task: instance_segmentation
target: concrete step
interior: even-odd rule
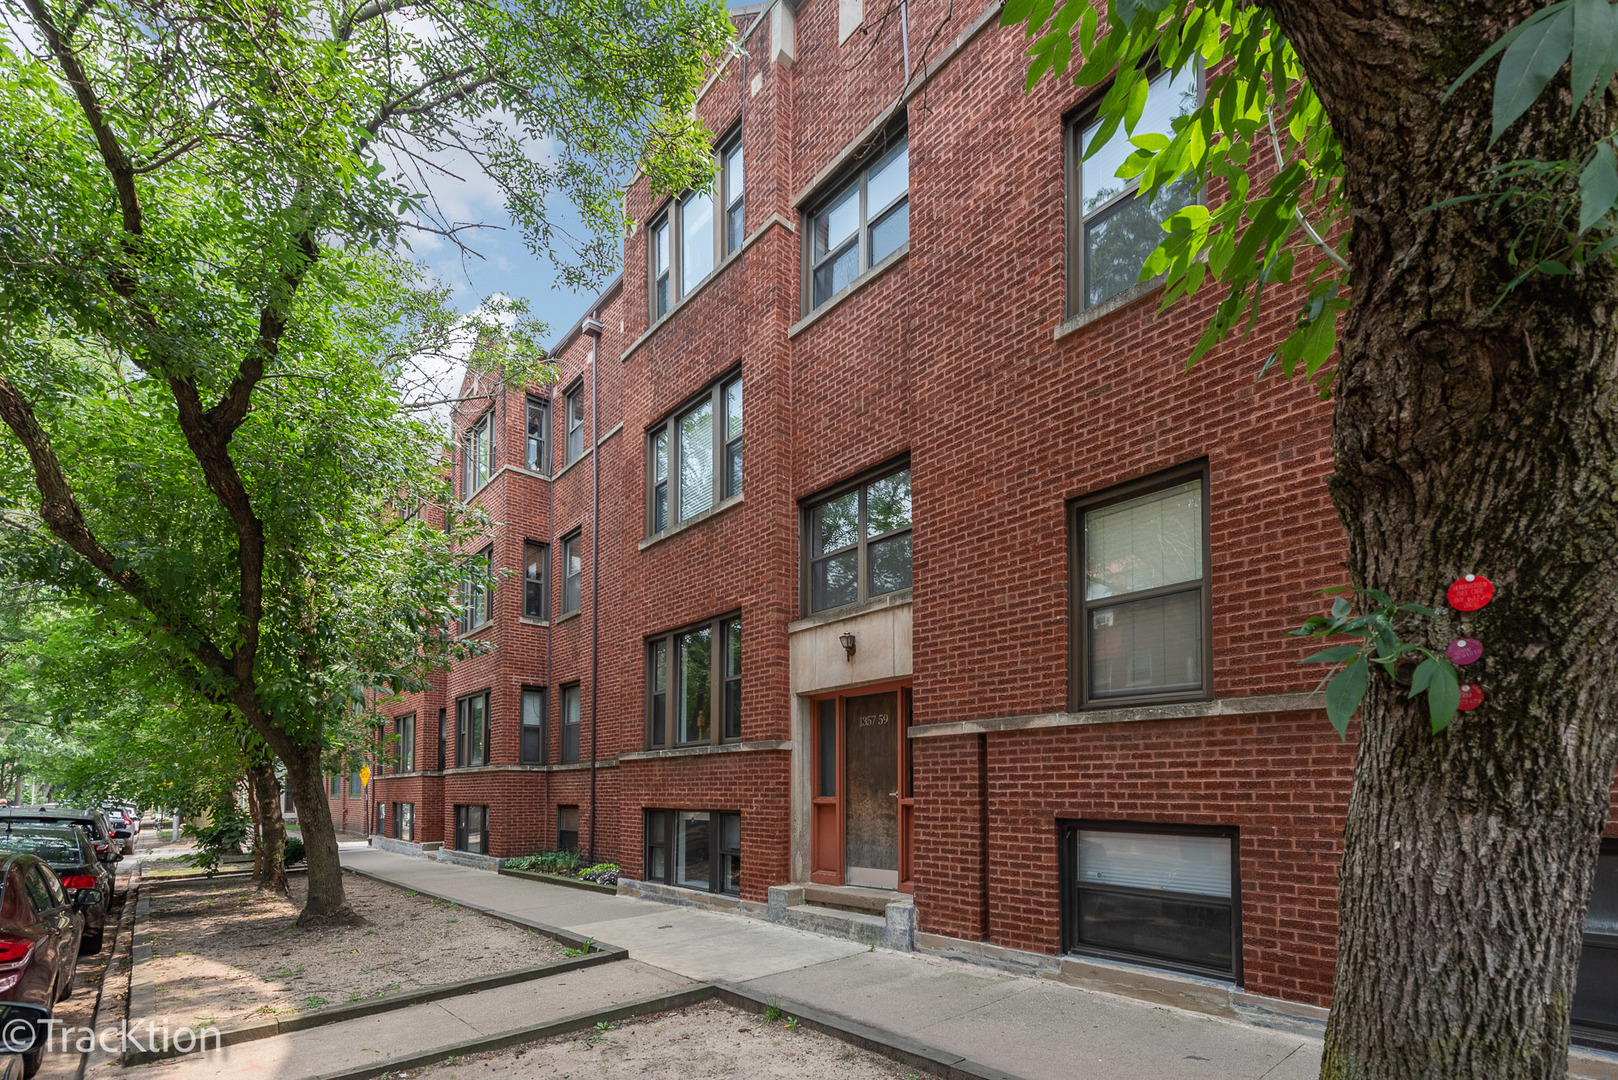
[[[797,929],[844,938],[869,945],[883,943],[886,933],[886,920],[884,916],[814,904],[800,904],[789,907],[776,919],[772,914],[772,921]]]
[[[887,905],[901,898],[901,894],[895,891],[853,886],[836,886],[812,884],[802,885],[805,903],[824,907],[882,915]]]

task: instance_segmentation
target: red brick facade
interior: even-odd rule
[[[666,204],[640,181],[630,188],[623,277],[595,306],[558,344],[551,400],[550,479],[524,468],[523,394],[496,399],[498,473],[472,497],[492,518],[497,586],[487,655],[456,665],[431,692],[385,706],[390,716],[416,713],[415,773],[380,776],[364,799],[333,799],[339,824],[363,831],[371,801],[413,804],[416,841],[453,842],[457,805],[489,806],[488,853],[507,858],[556,845],[559,806],[578,807],[580,850],[643,876],[645,808],[740,812],[742,898],[762,901],[769,886],[807,880],[809,699],[793,661],[810,623],[837,626],[836,611],[802,623],[800,531],[806,498],[908,454],[914,528],[908,684],[913,686],[914,892],[921,931],[1050,955],[1061,954],[1059,820],[1219,825],[1239,830],[1241,984],[1251,992],[1319,1004],[1328,1000],[1335,938],[1335,880],[1353,751],[1302,698],[1318,676],[1284,632],[1320,606],[1318,589],[1341,581],[1344,542],[1327,494],[1330,409],[1305,388],[1253,380],[1297,307],[1276,296],[1253,335],[1214,351],[1188,374],[1182,363],[1218,297],[1206,294],[1161,315],[1152,291],[1065,333],[1064,120],[1087,93],[1046,83],[1025,97],[1022,35],[998,30],[995,12],[924,0],[908,4],[909,83],[897,12],[869,7],[861,30],[840,45],[837,0],[777,1],[737,16],[745,55],[728,59],[698,108],[716,135],[740,126],[746,161],[745,245],[655,326],[649,309],[647,228]],[[1070,713],[1071,500],[1198,460],[1208,465],[1213,702],[1165,719],[1132,708]],[[909,123],[909,246],[884,269],[806,318],[800,245],[810,205],[889,113]],[[745,492],[705,518],[647,539],[647,430],[735,371],[745,383]],[[647,639],[739,611],[743,641],[740,741],[723,746],[647,751]],[[549,762],[561,763],[562,687],[579,686],[580,764],[520,763],[521,690],[547,690]],[[489,766],[454,767],[455,700],[487,689],[491,697]],[[522,618],[523,540],[550,544],[550,621]],[[562,613],[561,539],[577,529],[584,549],[580,612]],[[582,378],[585,454],[565,464],[564,394]],[[445,710],[449,761],[438,769],[439,710]],[[462,433],[483,413],[473,404],[456,421]]]

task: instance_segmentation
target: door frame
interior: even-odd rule
[[[810,777],[809,820],[810,882],[841,887],[846,884],[846,718],[845,703],[848,698],[891,692],[896,694],[899,717],[895,736],[898,741],[897,771],[895,790],[899,792],[894,822],[898,837],[898,893],[913,894],[913,834],[915,810],[911,749],[908,731],[914,720],[914,680],[907,678],[808,695],[810,727],[809,736]],[[834,702],[834,757],[836,773],[832,796],[822,796],[821,729],[821,708],[825,702]]]

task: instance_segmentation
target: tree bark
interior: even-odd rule
[[[255,819],[255,873],[260,889],[289,895],[285,865],[286,827],[280,803],[281,789],[275,774],[274,761],[266,754],[262,762],[249,767],[250,792],[253,799]]]
[[[300,746],[281,756],[287,770],[288,789],[291,793],[297,810],[308,868],[306,901],[298,920],[298,925],[316,925],[334,922],[352,922],[355,917],[346,899],[334,828],[326,793],[318,748]]]
[[[1489,166],[1515,158],[1578,159],[1618,116],[1610,91],[1571,117],[1566,72],[1491,153],[1488,149],[1493,65],[1446,104],[1441,95],[1482,48],[1540,5],[1523,0],[1334,2],[1274,0],[1274,12],[1301,56],[1344,148],[1346,194],[1353,210],[1353,301],[1342,327],[1337,374],[1332,495],[1348,537],[1351,581],[1431,606],[1442,605],[1448,584],[1468,571],[1492,578],[1496,599],[1471,615],[1446,610],[1405,630],[1441,650],[1455,636],[1481,640],[1484,657],[1461,674],[1484,689],[1484,704],[1434,736],[1422,698],[1412,702],[1385,677],[1374,675],[1363,709],[1341,874],[1338,964],[1322,1077],[1478,1080],[1563,1077],[1582,924],[1618,759],[1618,658],[1611,647],[1618,621],[1618,274],[1607,259],[1558,277],[1536,276],[1508,295],[1507,243],[1524,222],[1488,199],[1430,209],[1447,200],[1500,188]]]

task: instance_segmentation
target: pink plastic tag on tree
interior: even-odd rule
[[[1482,688],[1474,684],[1462,684],[1459,689],[1460,693],[1458,706],[1459,711],[1470,711],[1477,708],[1482,704],[1484,697]]]
[[[1446,650],[1446,655],[1456,666],[1467,666],[1478,660],[1483,653],[1481,642],[1476,639],[1464,638],[1458,638],[1450,643]]]
[[[1479,610],[1491,601],[1494,593],[1492,582],[1486,577],[1469,573],[1449,586],[1447,594],[1448,604],[1455,610],[1466,612]]]

